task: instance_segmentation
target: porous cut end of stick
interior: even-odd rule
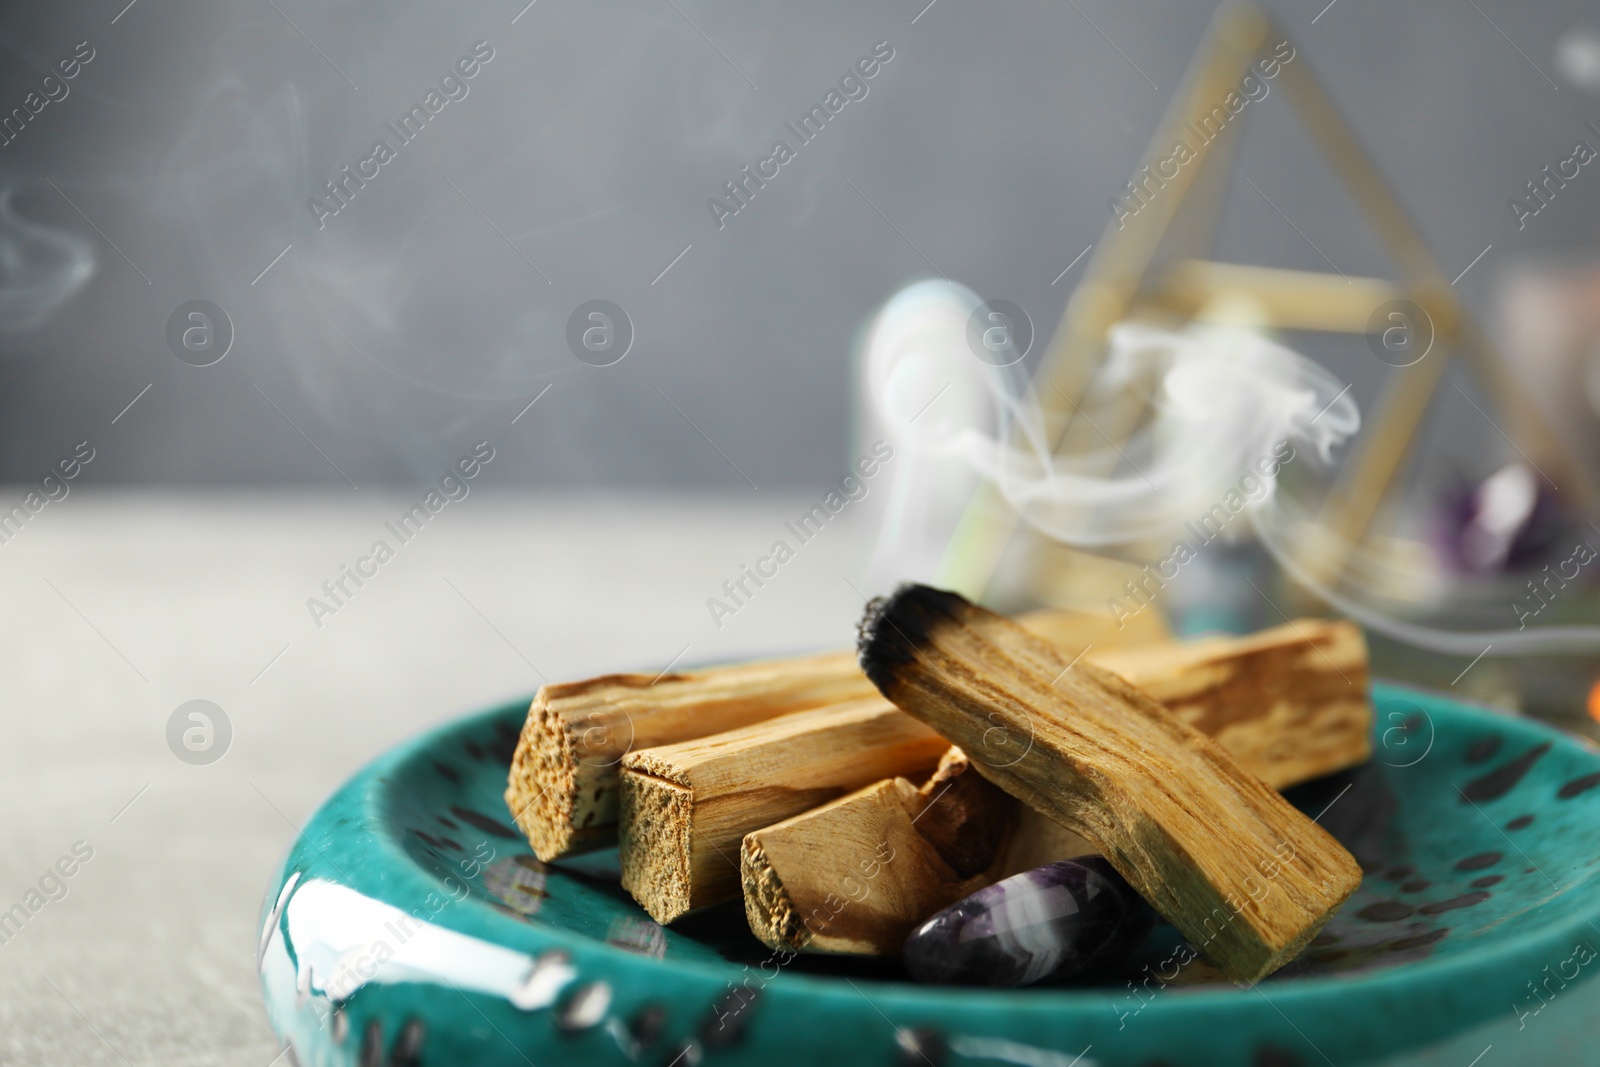
[[[505,797],[509,810],[541,861],[605,846],[614,842],[616,766],[634,738],[626,709],[616,706],[617,694],[644,691],[658,681],[670,685],[683,679],[681,675],[612,674],[577,682],[542,686],[533,700],[513,755]]]
[[[690,788],[643,773],[627,773],[621,779],[623,802],[631,813],[630,825],[624,827],[619,846],[622,857],[622,885],[657,923],[666,924],[693,909],[691,871],[692,843],[690,838],[694,797]]]
[[[882,781],[824,806],[747,835],[741,847],[741,875],[747,919],[754,935],[770,948],[799,952],[898,956],[906,936],[919,922],[983,884],[981,880],[961,878],[918,831],[915,820],[924,803],[910,782],[899,778]]]
[[[1242,637],[1222,637],[1150,647],[1122,647],[1093,650],[1087,660],[1124,678],[1184,721],[1214,739],[1244,767],[1277,789],[1364,763],[1371,755],[1371,709],[1367,650],[1360,629],[1351,622],[1304,618]]]
[[[619,840],[623,882],[657,922],[668,923],[685,912],[735,897],[741,889],[736,853],[746,833],[808,810],[885,777],[926,773],[947,749],[947,743],[925,725],[876,695],[869,698],[781,717],[699,739],[631,752],[623,761]],[[669,807],[657,806],[657,795],[668,783],[687,792],[681,801]],[[682,818],[682,824],[662,820]]]
[[[803,934],[803,921],[792,897],[766,854],[759,831],[746,836],[741,845],[741,873],[742,893],[747,921],[753,935],[770,948],[800,951],[808,939]]]
[[[1293,958],[1359,884],[1362,873],[1352,857],[1333,838],[1236,763],[1220,746],[1114,674],[1087,663],[1073,665],[1055,649],[1010,622],[949,593],[911,584],[867,607],[858,648],[862,668],[885,696],[966,750],[981,774],[1024,803],[1089,840],[1146,899],[1234,981],[1257,981]]]
[[[577,766],[567,736],[536,695],[513,754],[505,796],[506,805],[540,860],[549,861],[565,854],[585,850],[587,836],[602,842],[607,828],[590,829],[578,826],[574,815]]]

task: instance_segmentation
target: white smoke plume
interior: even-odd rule
[[[904,289],[884,306],[868,334],[863,370],[866,394],[901,455],[874,569],[901,557],[895,547],[924,520],[929,497],[937,508],[952,465],[992,482],[1026,522],[1045,536],[1079,548],[1128,554],[1152,543],[1164,544],[1250,479],[1243,509],[1258,540],[1290,577],[1339,611],[1397,640],[1441,652],[1475,655],[1490,647],[1493,655],[1559,652],[1600,647],[1600,626],[1567,626],[1518,629],[1446,629],[1404,617],[1419,612],[1394,596],[1396,588],[1428,585],[1367,546],[1337,546],[1347,568],[1343,584],[1332,589],[1299,549],[1329,543],[1316,519],[1343,448],[1361,428],[1360,413],[1346,386],[1314,361],[1256,332],[1231,326],[1193,324],[1177,332],[1128,322],[1113,328],[1104,360],[1078,408],[1091,428],[1132,390],[1147,410],[1130,433],[1099,435],[1088,449],[1056,455],[1047,443],[1039,399],[1021,365],[997,367],[976,357],[967,322],[981,302],[971,290],[944,281],[925,281]],[[1288,441],[1296,455],[1286,474],[1262,474],[1259,462]],[[1454,613],[1456,618],[1479,619],[1502,600]],[[947,537],[954,520],[946,520],[931,536]],[[955,482],[963,496],[971,482]]]

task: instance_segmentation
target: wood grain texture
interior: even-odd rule
[[[862,667],[886,697],[963,748],[981,774],[1029,806],[1090,841],[1156,909],[1235,981],[1258,981],[1295,956],[1360,883],[1361,870],[1343,847],[1209,739],[1123,679],[1091,663],[1076,664],[1022,628],[955,595],[910,584],[868,607],[858,648]]]
[[[1371,708],[1367,650],[1360,629],[1350,622],[1303,618],[1249,635],[1090,651],[1085,659],[1127,680],[1179,718],[1215,740],[1249,772],[1277,789],[1365,762],[1371,755]]]
[[[617,843],[619,764],[628,751],[686,741],[800,711],[873,696],[877,691],[860,671],[852,652],[835,653],[663,674],[612,674],[577,682],[546,685],[535,695],[512,759],[505,797],[507,806],[539,858],[545,861]],[[1021,616],[1018,620],[1075,656],[1087,646],[1111,647],[1167,638],[1167,629],[1155,612],[1141,613],[1120,630],[1105,616],[1046,609]]]
[[[746,833],[805,811],[880,779],[909,774],[922,775],[932,770],[949,745],[931,729],[878,696],[841,705],[794,714],[701,739],[631,752],[622,762],[619,840],[622,884],[657,922],[667,923],[692,910],[729,899],[740,893],[739,846]]]

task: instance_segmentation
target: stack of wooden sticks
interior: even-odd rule
[[[1052,610],[1005,619],[935,590],[938,627],[928,624],[926,604],[901,592],[876,619],[879,630],[896,627],[895,610],[920,627],[901,666],[886,642],[849,652],[668,674],[611,675],[539,690],[513,758],[506,800],[542,861],[617,844],[624,886],[660,924],[742,895],[752,932],[772,948],[894,957],[911,929],[938,910],[996,880],[1046,862],[1099,851],[1190,938],[1214,900],[1237,899],[1242,941],[1208,951],[1232,978],[1255,979],[1291,958],[1360,880],[1347,854],[1271,791],[1361,763],[1369,757],[1371,718],[1365,644],[1352,624],[1305,618],[1248,636],[1175,641],[1152,612],[1115,624],[1102,617]],[[1228,862],[1262,844],[1280,860],[1311,872],[1303,897],[1260,912],[1229,887]],[[1190,825],[1183,820],[1208,802],[1228,827]],[[1280,896],[1300,893],[1293,874],[1278,878]]]

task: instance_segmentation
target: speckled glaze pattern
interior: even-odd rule
[[[269,1022],[288,1047],[283,1064],[409,1067],[569,1063],[602,1064],[1028,1064],[1078,1066],[1397,1064],[1463,1067],[1492,1044],[1498,1062],[1600,1064],[1594,1025],[1600,994],[1600,756],[1549,728],[1416,691],[1376,685],[1376,758],[1364,767],[1293,789],[1289,797],[1351,848],[1367,877],[1302,958],[1252,990],[1229,986],[1164,923],[1119,973],[1063,985],[1002,991],[915,986],[892,964],[771,953],[748,935],[738,903],[690,916],[666,930],[648,920],[617,885],[614,851],[547,865],[533,858],[501,800],[505,771],[527,705],[522,701],[454,722],[386,753],[335,792],[294,841],[263,902],[258,963]]]

